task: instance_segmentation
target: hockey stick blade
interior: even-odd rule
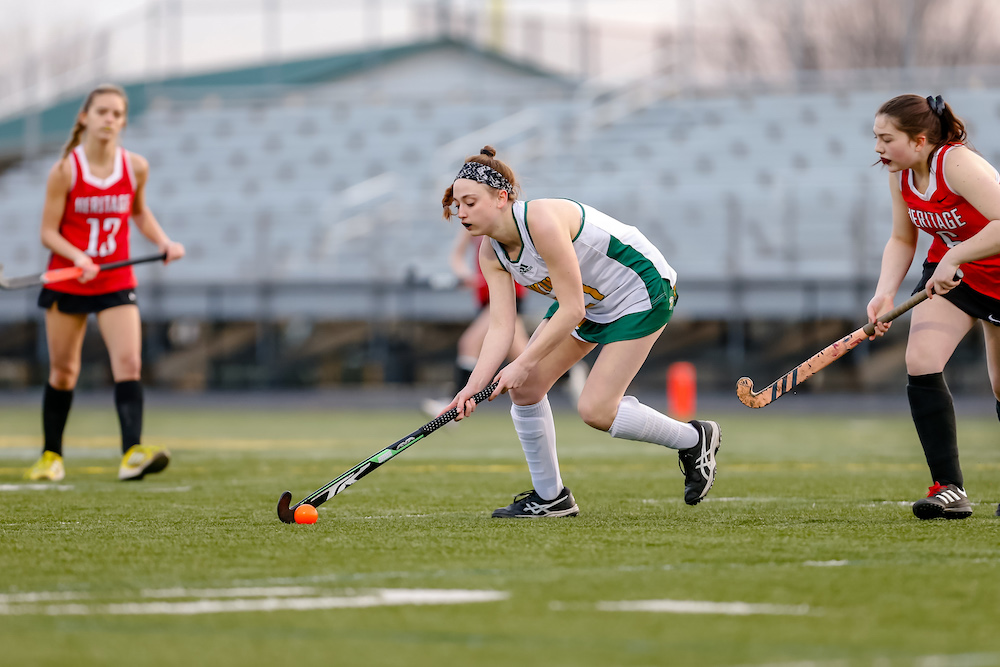
[[[428,435],[455,419],[458,413],[457,408],[452,408],[401,439],[368,458],[360,462],[352,468],[297,503],[291,506],[292,495],[288,490],[280,496],[277,507],[277,513],[280,520],[286,524],[294,523],[294,510],[305,503],[317,508],[322,504],[334,496],[340,493],[356,482]],[[492,383],[471,398],[478,404],[487,399],[497,388],[497,383]]]
[[[285,491],[279,499],[277,510],[278,516],[282,522],[289,524],[294,522],[294,511],[290,507],[292,496],[291,491]]]
[[[745,405],[751,408],[762,408],[806,381],[807,379],[849,352],[864,340],[874,334],[875,329],[873,323],[868,323],[842,339],[831,344],[760,391],[753,391],[753,381],[748,377],[743,377],[738,380],[736,390],[739,400]],[[921,291],[899,306],[879,318],[879,322],[885,323],[890,322],[917,305],[927,298],[927,292]]]

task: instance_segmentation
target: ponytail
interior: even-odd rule
[[[73,150],[80,144],[81,136],[85,128],[85,127],[78,119],[74,125],[69,138],[63,148],[62,153],[62,158],[68,157]]]

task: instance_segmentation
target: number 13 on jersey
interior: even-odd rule
[[[109,217],[102,220],[98,218],[86,218],[90,227],[89,242],[85,253],[91,257],[106,257],[114,254],[118,248],[116,238],[122,222],[120,217]],[[107,235],[104,241],[99,243],[102,229]]]

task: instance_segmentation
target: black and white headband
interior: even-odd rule
[[[458,173],[455,180],[462,179],[468,179],[481,183],[498,190],[505,190],[512,198],[514,195],[513,188],[510,183],[501,173],[487,165],[476,162],[466,162]]]

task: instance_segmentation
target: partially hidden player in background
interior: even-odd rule
[[[42,289],[37,305],[44,309],[50,372],[43,399],[44,450],[41,459],[25,473],[28,479],[59,481],[65,474],[62,458],[62,439],[81,365],[81,354],[89,313],[94,313],[109,354],[115,386],[114,398],[120,423],[123,455],[118,475],[121,480],[141,479],[144,475],[165,469],[170,454],[161,447],[140,444],[143,418],[143,393],[141,383],[141,322],[135,294],[136,279],[131,266],[99,273],[99,264],[129,259],[129,221],[130,217],[140,232],[166,254],[166,263],[181,258],[185,253],[182,244],[171,241],[147,206],[144,193],[149,169],[146,159],[119,146],[119,137],[127,122],[128,100],[122,88],[105,83],[91,91],[84,101],[62,156],[49,173],[42,216],[41,241],[52,253],[49,269],[77,266],[85,270],[79,281],[56,282]]]
[[[913,513],[920,518],[966,518],[972,514],[959,461],[955,412],[943,371],[959,342],[980,319],[986,343],[989,373],[1000,419],[1000,202],[1000,176],[995,168],[968,146],[965,125],[942,98],[903,94],[888,101],[880,107],[874,121],[875,149],[890,173],[889,185],[893,206],[893,230],[884,250],[879,281],[867,309],[870,322],[891,308],[897,291],[912,262],[920,230],[931,235],[933,240],[923,265],[923,273],[913,293],[926,290],[931,297],[913,309],[906,353],[907,393],[915,426],[934,482],[927,496],[913,504]],[[875,335],[883,335],[890,325],[879,324]]]
[[[474,237],[465,230],[458,228],[449,260],[450,268],[458,280],[473,293],[479,308],[478,313],[459,338],[454,369],[454,392],[466,385],[478,359],[489,325],[489,290],[478,262],[479,250],[482,239]],[[522,300],[528,291],[524,286],[516,285],[516,304],[518,315],[515,321],[515,329],[511,347],[507,359],[514,359],[523,352],[528,340],[523,320],[520,315]],[[426,399],[421,407],[428,416],[435,417],[443,412],[449,404],[450,399]],[[471,250],[475,250],[475,263],[470,265],[469,256]]]
[[[495,518],[572,516],[580,512],[575,499],[560,477],[553,417],[546,394],[556,381],[599,344],[603,344],[576,407],[584,422],[617,438],[650,442],[677,450],[685,477],[684,500],[691,505],[699,503],[714,483],[721,429],[714,421],[678,422],[624,394],[672,315],[676,297],[676,274],[661,254],[638,230],[585,205],[566,199],[517,200],[519,187],[510,166],[495,158],[496,151],[487,145],[480,154],[468,158],[442,199],[445,219],[456,216],[471,235],[487,237],[480,250],[480,263],[490,291],[490,325],[479,359],[466,386],[453,398],[461,419],[476,410],[472,396],[493,381],[499,384],[491,398],[509,391],[512,401],[511,416],[525,455],[534,488],[515,497],[513,504],[492,512]],[[532,336],[524,352],[497,373],[513,338],[515,316],[515,282],[556,300]]]

